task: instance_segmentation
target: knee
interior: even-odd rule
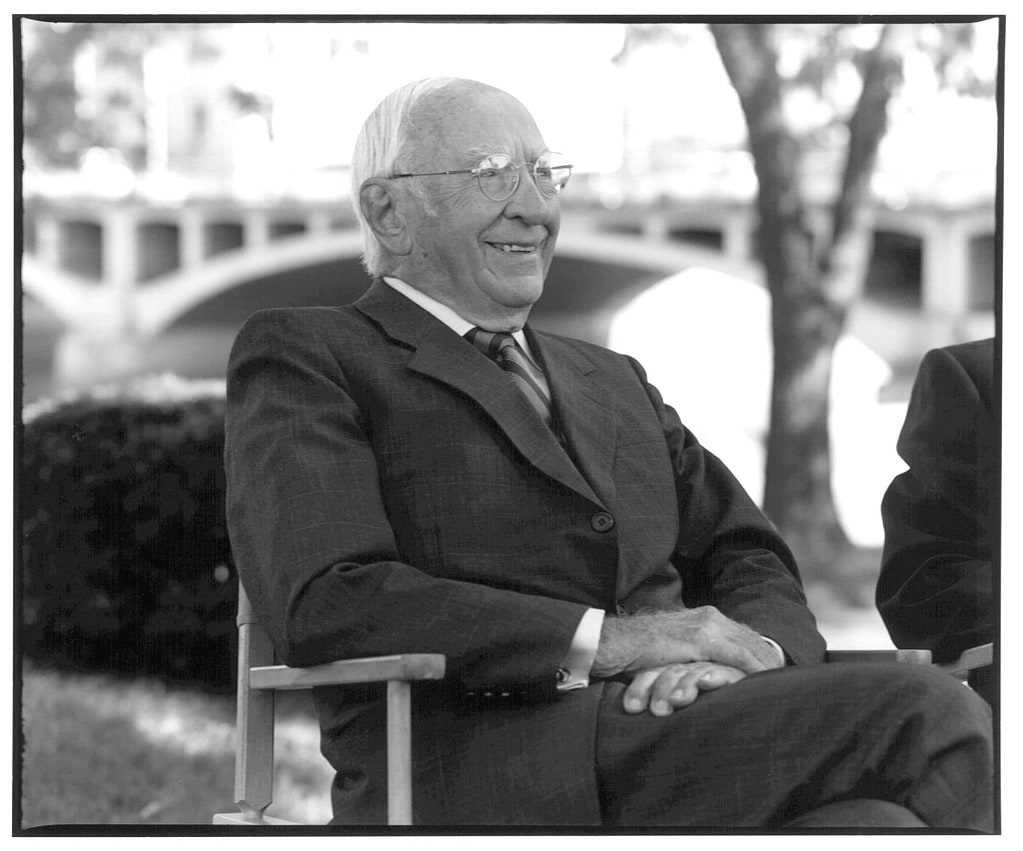
[[[834,701],[852,711],[865,713],[864,721],[871,716],[921,717],[943,719],[983,729],[990,729],[991,712],[987,703],[960,681],[938,668],[894,663],[850,663],[822,666],[827,679],[818,685],[823,687],[819,693],[824,699]]]
[[[894,665],[887,685],[913,714],[941,720],[943,726],[958,728],[962,732],[973,732],[985,738],[991,738],[991,711],[989,705],[964,683],[940,669],[928,666]]]

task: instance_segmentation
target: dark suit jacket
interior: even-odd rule
[[[993,389],[993,339],[930,350],[921,363],[897,447],[910,469],[893,480],[882,502],[885,542],[877,591],[877,605],[896,646],[930,648],[938,661],[953,658],[967,647],[992,640],[992,552],[997,545],[999,452]]]
[[[779,643],[795,663],[819,661],[824,651],[787,548],[726,468],[683,427],[633,360],[596,346],[528,330],[530,345],[546,372],[568,448],[562,446],[499,367],[431,315],[379,281],[354,306],[258,312],[239,333],[229,364],[226,456],[229,530],[240,575],[283,661],[291,665],[398,652],[446,653],[449,673],[442,685],[418,687],[414,718],[417,821],[429,823],[599,823],[594,767],[597,710],[602,684],[558,695],[554,678],[586,606],[622,613],[669,606],[710,604]],[[383,820],[381,700],[378,689],[319,689],[323,750],[338,772],[333,793],[336,820],[362,822]]]

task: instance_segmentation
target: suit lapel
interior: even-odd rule
[[[526,459],[540,470],[598,505],[601,501],[549,428],[540,419],[523,394],[493,362],[440,321],[383,282],[376,282],[354,306],[372,320],[393,340],[404,344],[414,351],[407,365],[412,370],[435,379],[461,392],[476,401],[499,426]]]
[[[567,441],[574,453],[576,464],[606,507],[614,507],[616,494],[612,471],[617,435],[614,418],[610,404],[611,398],[599,367],[591,361],[576,347],[561,339],[537,334],[527,327],[530,346],[541,360]]]

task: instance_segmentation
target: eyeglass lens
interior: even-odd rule
[[[478,172],[478,178],[481,190],[493,200],[506,200],[514,193],[518,185],[522,165],[513,163],[507,155],[492,155],[483,161]],[[560,192],[568,180],[571,173],[571,166],[564,161],[559,154],[544,154],[532,166],[533,178],[540,192],[546,195],[554,195]]]

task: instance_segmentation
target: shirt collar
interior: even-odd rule
[[[385,275],[382,280],[388,285],[428,312],[459,335],[464,337],[466,333],[475,326],[451,308],[419,290],[402,280]],[[517,343],[532,359],[532,355],[525,337],[524,332],[520,329],[512,334]]]

